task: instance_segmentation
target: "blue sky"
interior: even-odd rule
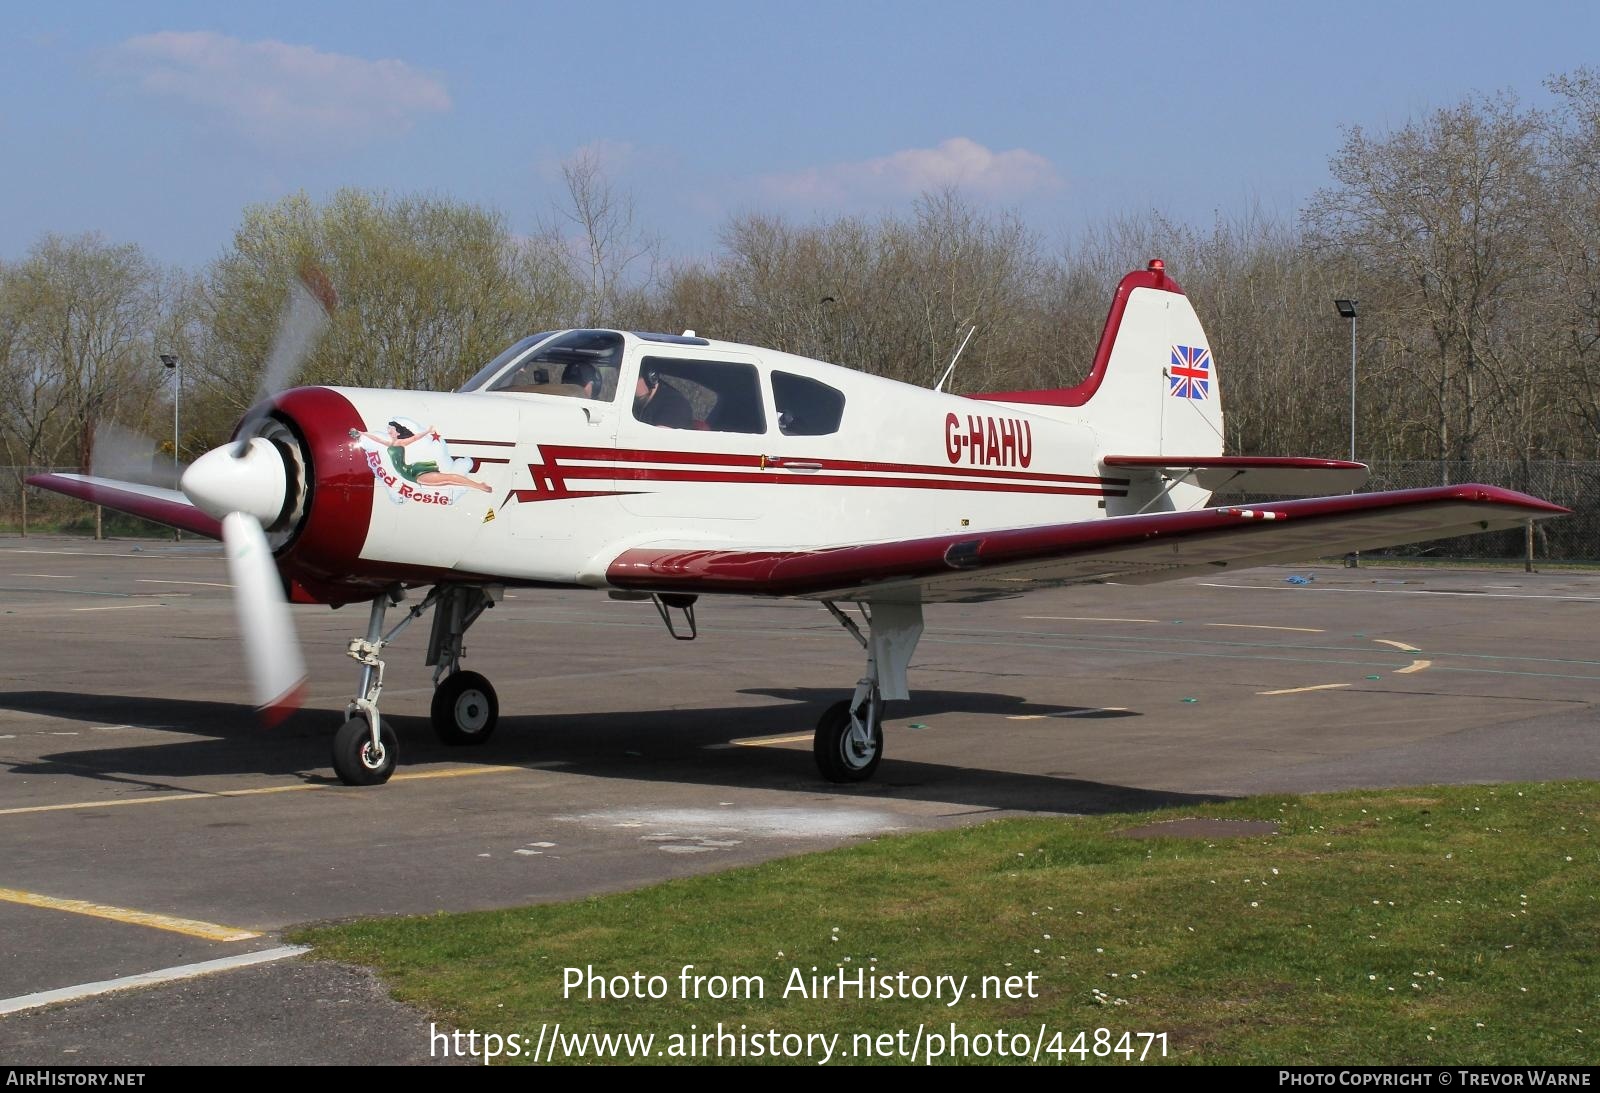
[[[0,35],[0,259],[18,259],[41,234],[92,232],[142,245],[155,260],[197,268],[224,250],[244,206],[303,190],[319,198],[345,186],[442,195],[499,208],[515,231],[533,232],[559,196],[559,162],[590,147],[676,257],[712,254],[727,216],[761,209],[795,217],[904,210],[922,189],[956,183],[984,207],[1015,209],[1052,241],[1106,216],[1154,208],[1199,224],[1257,206],[1288,216],[1321,184],[1345,124],[1381,131],[1469,94],[1508,90],[1539,106],[1545,77],[1596,62],[1600,5],[1433,3],[867,3],[339,3],[335,0],[231,6],[159,0],[131,3],[66,2],[56,5],[6,4]]]

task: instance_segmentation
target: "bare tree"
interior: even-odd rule
[[[547,233],[566,242],[574,277],[585,286],[583,305],[584,322],[592,324],[614,322],[630,286],[649,288],[654,284],[660,249],[659,237],[638,225],[632,194],[615,186],[607,176],[598,151],[588,147],[560,166],[567,202],[554,206],[555,223],[546,229]]]
[[[1303,215],[1315,253],[1357,252],[1366,268],[1379,270],[1396,293],[1381,305],[1398,343],[1406,348],[1413,374],[1405,393],[1426,395],[1432,418],[1432,457],[1469,460],[1504,438],[1484,436],[1498,410],[1528,378],[1516,327],[1527,311],[1521,306],[1542,256],[1531,246],[1543,203],[1539,137],[1543,119],[1508,98],[1464,102],[1378,139],[1354,127],[1330,165],[1336,185],[1318,193]]]

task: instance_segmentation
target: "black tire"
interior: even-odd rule
[[[879,711],[872,724],[870,754],[858,753],[850,738],[851,720],[850,714],[851,700],[841,700],[828,708],[819,720],[814,737],[814,756],[820,772],[829,782],[848,783],[865,781],[873,775],[883,754],[883,740],[881,702],[877,703]]]
[[[436,688],[431,707],[431,721],[440,743],[453,746],[482,745],[493,735],[498,721],[498,700],[495,690],[485,677],[475,672],[459,671],[449,676]]]
[[[346,721],[336,732],[333,748],[333,766],[341,782],[350,786],[368,786],[385,784],[394,772],[398,756],[397,737],[387,722],[380,720],[380,746],[375,749],[372,745],[369,723],[365,717],[359,715]]]

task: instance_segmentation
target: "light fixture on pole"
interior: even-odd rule
[[[179,456],[180,420],[181,368],[179,358],[173,354],[160,354],[162,365],[173,372],[174,417],[173,456],[174,488],[178,488],[178,484],[181,477]],[[181,532],[174,528],[174,541],[181,540]]]
[[[1335,299],[1335,304],[1340,316],[1350,321],[1350,342],[1351,354],[1350,377],[1350,446],[1349,459],[1355,462],[1357,348],[1356,331],[1357,309],[1358,301],[1354,299]]]
[[[1357,300],[1340,298],[1334,301],[1339,315],[1350,322],[1350,342],[1351,356],[1349,389],[1350,393],[1350,412],[1349,423],[1350,429],[1349,458],[1351,462],[1355,462],[1356,440],[1356,412],[1357,344],[1356,336]],[[1357,568],[1359,556],[1358,552],[1352,552],[1346,556],[1346,568]]]

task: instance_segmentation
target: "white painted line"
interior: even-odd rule
[[[1410,674],[1422,671],[1432,666],[1432,662],[1424,659],[1416,659],[1408,667],[1396,670],[1396,674]]]
[[[1323,587],[1262,585],[1239,585],[1208,582],[1199,582],[1201,587],[1241,590],[1260,590],[1339,593],[1419,595],[1430,596],[1461,596],[1479,599],[1504,598],[1600,603],[1600,597],[1495,593],[1473,591],[1378,589],[1362,589]]]
[[[1129,623],[1141,623],[1154,624],[1160,620],[1143,618],[1088,617],[1042,616],[1024,616],[1025,620],[1048,621],[1083,621]]]
[[[1388,645],[1403,652],[1410,653],[1417,653],[1421,650],[1407,643],[1386,639],[1371,639],[1378,643]]]
[[[63,556],[85,556],[112,560],[145,561],[192,561],[193,554],[173,555],[158,553],[145,554],[141,549],[141,557],[136,557],[130,553],[121,554],[112,552],[8,548],[0,551],[2,553]],[[220,551],[219,545],[212,553]]]
[[[332,783],[295,783],[265,787],[207,792],[168,793],[160,796],[88,801],[0,809],[0,816],[141,805],[152,805],[184,801],[211,800],[299,792],[316,792],[340,788]],[[542,769],[567,762],[553,761],[522,766],[484,766],[401,773],[391,777],[390,782],[395,783],[463,777],[528,769]]]
[[[71,609],[75,612],[81,612],[145,608],[157,608],[166,606],[165,604],[155,603],[144,603],[142,604],[122,605],[99,607],[90,607]]]
[[[1311,633],[1326,633],[1324,629],[1300,627],[1253,624],[1209,623],[1203,625],[1214,627],[1257,629],[1279,631],[1287,631]]]
[[[194,978],[216,973],[296,957],[310,950],[306,946],[282,946],[274,948],[220,959],[185,965],[109,980],[100,981],[0,1000],[0,1016],[50,1005],[81,1000],[119,991]]]
[[[136,579],[136,583],[151,583],[165,585],[179,585],[196,586],[231,589],[233,585],[226,583],[195,581],[164,580],[156,579]]]
[[[1268,696],[1277,695],[1295,694],[1308,692],[1347,688],[1353,685],[1347,683],[1330,684],[1309,686],[1296,688],[1258,692],[1257,695],[1264,695]]]
[[[50,579],[74,579],[68,575],[60,575],[37,573],[18,573],[17,576]]]

